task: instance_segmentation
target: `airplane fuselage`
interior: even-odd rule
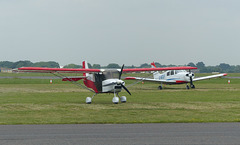
[[[163,73],[155,72],[153,73],[154,77],[154,79],[161,80],[165,84],[178,84],[189,83],[190,81],[190,77],[194,78],[194,73],[188,72],[185,70],[169,70],[171,71],[167,71]]]
[[[105,70],[99,73],[89,73],[84,80],[84,84],[88,87],[93,89],[96,93],[117,93],[121,92],[122,88],[122,85],[126,85],[124,84],[126,83],[118,78],[119,74],[119,71],[115,70]]]

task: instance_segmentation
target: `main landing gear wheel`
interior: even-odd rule
[[[112,101],[114,104],[118,104],[119,102],[119,98],[117,97],[113,97]]]
[[[162,86],[159,86],[158,89],[161,90],[163,89]]]
[[[120,97],[120,99],[122,103],[126,103],[127,99],[125,96],[121,96],[123,97]]]
[[[189,89],[189,87],[190,86],[186,85],[186,89]]]
[[[86,104],[91,104],[92,100],[92,98],[91,97],[87,97],[86,100]]]
[[[193,90],[195,87],[195,85],[192,84],[191,87]]]

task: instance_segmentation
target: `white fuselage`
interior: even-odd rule
[[[171,70],[160,74],[159,72],[155,72],[153,73],[154,79],[160,80],[164,80],[163,82],[170,84],[177,84],[186,83],[190,82],[190,77],[194,78],[194,74],[190,72],[188,72],[185,70]]]

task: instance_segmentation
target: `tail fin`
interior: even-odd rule
[[[83,69],[88,69],[88,65],[87,61],[83,61],[82,64]],[[83,76],[88,76],[88,73],[83,73]]]
[[[156,68],[156,66],[154,62],[151,63],[152,68]]]
[[[154,79],[159,79],[160,74],[157,70],[156,72],[153,72],[153,75]],[[152,68],[157,68],[154,62],[151,63]]]

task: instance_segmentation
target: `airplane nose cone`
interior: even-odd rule
[[[124,81],[120,80],[117,80],[116,82],[118,85],[123,84],[124,84]]]
[[[190,74],[186,74],[186,77],[193,77],[195,75],[192,73],[188,73]]]

